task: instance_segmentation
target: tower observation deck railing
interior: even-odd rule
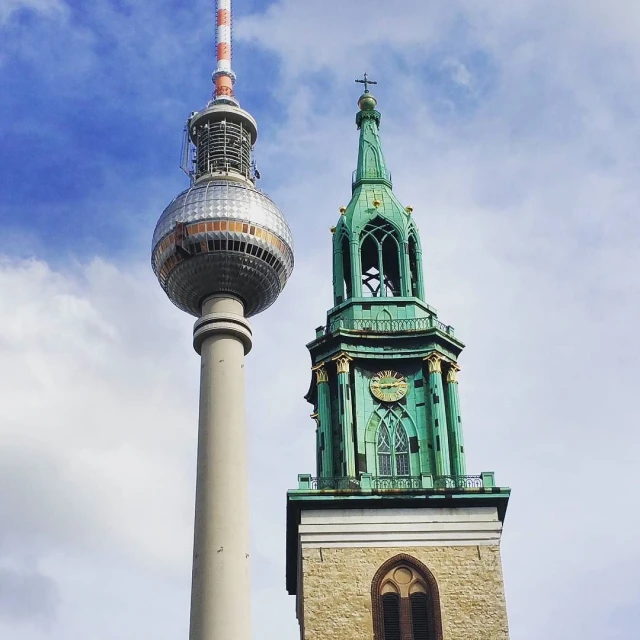
[[[330,321],[323,331],[324,334],[332,334],[342,329],[347,330],[376,333],[414,332],[436,329],[451,336],[455,336],[454,328],[439,321],[433,315],[428,317],[408,319],[390,319],[380,320],[360,319],[338,318]]]
[[[441,491],[461,491],[480,492],[495,489],[495,478],[493,472],[485,472],[479,475],[451,476],[433,476],[429,474],[424,474],[420,476],[373,476],[369,474],[363,474],[359,477],[313,477],[309,475],[299,475],[299,491],[315,491],[348,492],[355,493],[370,492],[430,490]]]

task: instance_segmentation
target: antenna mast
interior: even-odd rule
[[[232,23],[231,0],[217,0],[217,33],[216,37],[217,51],[217,67],[212,76],[215,87],[213,102],[215,104],[225,103],[239,106],[234,94],[233,87],[236,77],[231,67],[232,49]]]

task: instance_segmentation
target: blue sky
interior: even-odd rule
[[[357,150],[355,78],[367,71],[376,79],[384,148],[400,202],[414,206],[424,248],[428,300],[468,345],[462,357],[461,397],[470,471],[496,470],[498,481],[514,488],[502,546],[512,639],[626,640],[637,635],[640,563],[634,470],[640,441],[633,402],[638,381],[639,239],[640,6],[628,0],[484,1],[399,0],[390,14],[388,1],[235,0],[234,65],[239,99],[260,123],[256,155],[264,188],[286,213],[296,240],[296,271],[276,306],[253,320],[256,346],[247,361],[252,505],[253,603],[256,635],[292,640],[297,637],[293,600],[284,594],[284,496],[300,472],[314,471],[313,428],[303,396],[308,386],[308,343],[330,304],[330,232],[340,206],[347,203]],[[191,321],[168,303],[148,267],[153,225],[168,202],[188,184],[178,167],[183,121],[209,99],[214,46],[214,1],[0,0],[0,217],[5,242],[0,250],[0,616],[0,636],[20,640],[187,636],[199,361],[190,346]]]

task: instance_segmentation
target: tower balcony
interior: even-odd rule
[[[436,492],[500,493],[503,489],[495,485],[495,474],[491,472],[484,472],[479,475],[451,476],[434,476],[430,474],[423,474],[419,476],[374,476],[370,474],[362,474],[358,477],[313,477],[307,474],[298,475],[298,489],[290,493],[331,493],[364,494],[385,492],[394,493],[403,493],[409,491],[417,491],[422,492],[426,490]]]
[[[335,333],[341,330],[356,331],[366,333],[397,333],[418,332],[436,329],[450,336],[455,336],[454,328],[439,321],[433,316],[399,319],[379,319],[347,318],[341,317],[330,320],[326,326],[318,327],[316,338]]]

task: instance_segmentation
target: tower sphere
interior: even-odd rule
[[[167,295],[177,307],[197,317],[201,314],[201,303],[212,294],[227,293],[238,297],[243,301],[245,316],[249,317],[266,309],[277,299],[293,270],[293,246],[291,233],[283,215],[271,199],[246,181],[227,179],[208,179],[197,181],[173,200],[160,217],[153,236],[152,267]]]
[[[361,110],[365,111],[369,111],[374,110],[377,105],[377,100],[372,94],[367,91],[361,95],[358,101],[358,105]]]

